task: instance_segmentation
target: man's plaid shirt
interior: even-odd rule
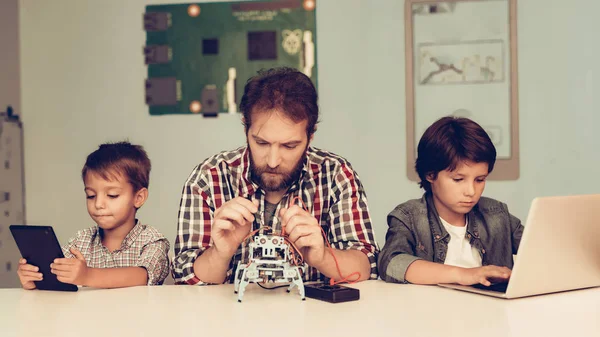
[[[71,238],[67,244],[62,247],[63,253],[66,258],[74,258],[74,255],[70,253],[70,248],[74,248],[80,251],[85,259],[87,266],[91,268],[109,268],[132,267],[142,267],[147,270],[148,278],[148,285],[161,285],[169,273],[170,265],[168,256],[168,252],[170,247],[168,240],[157,230],[150,226],[144,225],[136,220],[136,224],[123,240],[120,248],[111,252],[102,244],[98,226],[96,226],[78,231],[75,237]]]
[[[291,186],[277,207],[275,214],[279,214],[280,209],[287,206],[290,200],[297,196],[301,198],[309,211],[320,223],[328,237],[332,247],[341,250],[354,249],[363,252],[369,259],[371,267],[370,279],[378,278],[376,262],[378,250],[371,224],[366,195],[357,175],[345,159],[329,152],[309,147],[299,180]],[[259,210],[264,210],[265,194],[250,178],[249,152],[246,146],[236,150],[219,153],[195,167],[185,184],[183,189],[178,219],[178,227],[175,245],[175,257],[173,263],[173,276],[177,284],[204,284],[194,274],[193,263],[200,254],[212,245],[211,236],[213,213],[226,202],[238,196],[245,197],[252,196],[260,201]],[[246,261],[248,253],[247,242],[243,242],[230,262],[226,282],[233,282],[234,269],[242,258]],[[314,268],[310,267],[305,275],[306,282],[320,279],[320,273]],[[281,231],[281,225],[277,216],[273,220],[272,226],[275,232]],[[259,226],[255,220],[254,229]]]

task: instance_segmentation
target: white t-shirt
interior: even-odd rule
[[[466,230],[467,226],[461,227],[453,226],[440,217],[441,222],[444,227],[450,236],[450,240],[448,244],[448,248],[444,264],[449,265],[467,268],[482,267],[482,258],[478,250],[470,245],[469,241],[466,237]]]

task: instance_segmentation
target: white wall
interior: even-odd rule
[[[17,124],[13,122],[9,123],[1,121],[5,117],[0,117],[0,193],[10,192],[10,198],[9,202],[3,202],[3,194],[0,201],[0,288],[18,286],[19,282],[15,271],[19,254],[18,250],[9,229],[9,225],[22,222],[23,210],[21,157],[20,140],[20,130]],[[8,105],[12,105],[14,114],[21,114],[20,93],[19,62],[19,41],[18,0],[0,0],[0,112],[5,112]],[[8,168],[5,167],[5,162],[10,159]]]
[[[18,114],[21,108],[20,99],[19,57],[19,32],[18,9],[18,0],[2,0],[0,3],[0,100],[0,111],[5,112],[7,105],[12,105],[14,112]]]
[[[216,152],[243,144],[243,133],[238,116],[223,115],[214,120],[194,116],[150,117],[144,102],[143,82],[146,76],[141,50],[145,40],[140,19],[146,4],[172,1],[114,0],[56,0],[50,1],[20,0],[22,103],[25,127],[27,219],[31,223],[54,225],[63,243],[78,229],[93,225],[86,212],[83,187],[79,174],[86,156],[102,142],[127,138],[146,147],[153,163],[149,201],[141,210],[140,219],[157,227],[173,241],[181,187],[194,165]],[[521,179],[509,182],[489,182],[485,194],[507,202],[513,213],[524,220],[533,197],[540,195],[600,193],[600,181],[594,176],[600,163],[599,138],[592,134],[600,128],[600,118],[594,108],[594,97],[600,97],[600,86],[593,81],[600,76],[600,46],[595,35],[600,28],[596,15],[600,10],[599,1],[526,0],[518,3],[520,109]],[[359,173],[366,188],[378,240],[383,245],[386,228],[386,214],[398,203],[421,195],[416,183],[406,180],[405,158],[404,43],[403,1],[319,0],[317,13],[319,80],[322,121],[315,137],[315,145],[338,153],[348,158]]]

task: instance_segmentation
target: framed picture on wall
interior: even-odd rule
[[[439,118],[449,115],[467,117],[477,122],[486,130],[497,150],[497,160],[489,180],[516,180],[519,176],[518,97],[517,62],[516,0],[450,0],[442,1],[420,0],[405,0],[405,32],[407,151],[407,175],[412,180],[419,180],[414,167],[418,142],[425,129]]]

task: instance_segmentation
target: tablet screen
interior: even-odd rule
[[[10,230],[20,251],[22,257],[26,259],[27,263],[38,267],[43,276],[43,281],[34,281],[37,289],[44,290],[77,291],[78,287],[75,285],[64,283],[58,281],[56,275],[51,273],[50,264],[57,258],[64,258],[63,253],[52,227],[46,226],[11,225]]]

